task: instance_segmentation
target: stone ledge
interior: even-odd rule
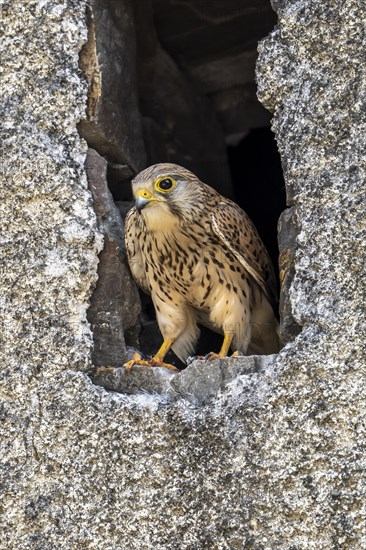
[[[111,367],[99,368],[92,378],[95,384],[101,386],[107,390],[130,395],[145,393],[159,395],[165,400],[169,402],[183,399],[199,406],[210,404],[222,395],[228,388],[230,383],[240,376],[263,372],[265,370],[274,365],[277,355],[259,356],[254,356],[217,359],[211,362],[203,360],[195,360],[185,369],[176,373],[164,368],[154,368],[136,365],[128,372],[122,367],[115,368]]]

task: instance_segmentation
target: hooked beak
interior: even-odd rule
[[[142,196],[138,196],[136,199],[135,204],[138,212],[140,213],[143,208],[150,202],[150,199],[144,198]]]
[[[135,196],[136,197],[135,202],[136,207],[138,212],[140,213],[143,208],[147,206],[150,202],[160,200],[156,198],[147,190],[145,189],[141,189],[139,190],[138,190]]]

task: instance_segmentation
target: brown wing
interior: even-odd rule
[[[132,207],[128,212],[125,221],[125,244],[128,261],[133,276],[137,284],[148,294],[150,294],[150,285],[146,275],[146,273],[139,243],[139,232],[141,231],[137,222],[137,212],[135,207]]]
[[[224,199],[219,204],[214,211],[212,215],[212,227],[215,234],[220,238],[222,242],[235,256],[245,269],[253,278],[261,288],[267,297],[272,306],[275,307],[277,303],[277,296],[276,281],[272,264],[266,249],[261,240],[254,225],[246,213],[242,211],[240,207],[228,199]]]

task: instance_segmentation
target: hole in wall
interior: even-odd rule
[[[243,7],[241,0],[231,0],[223,5],[221,0],[173,3],[167,0],[142,1],[133,4],[121,1],[94,0],[88,22],[90,33],[99,67],[101,85],[99,105],[88,127],[84,124],[80,132],[94,148],[108,161],[107,176],[110,191],[121,212],[126,212],[127,202],[132,198],[130,184],[133,175],[145,167],[160,162],[171,162],[183,165],[224,195],[235,200],[252,218],[268,250],[276,269],[278,254],[276,225],[279,215],[285,207],[285,194],[280,161],[273,134],[270,129],[270,115],[257,101],[254,77],[257,42],[269,33],[275,24],[275,14],[266,0],[254,0]],[[140,349],[148,355],[154,354],[161,342],[161,336],[156,326],[154,310],[150,299],[142,294],[142,331],[140,337]],[[222,338],[204,329],[197,354],[220,349]],[[98,347],[113,347],[113,335]],[[172,354],[168,361],[182,366]],[[136,341],[134,336],[127,343],[132,344]],[[103,365],[103,352],[98,362]]]
[[[236,145],[228,145],[227,151],[232,187],[232,198],[243,208],[253,221],[268,251],[275,269],[278,289],[279,285],[277,224],[280,216],[286,205],[285,189],[280,158],[272,131],[269,127],[252,128]],[[147,354],[153,354],[158,343],[154,337],[156,333],[155,314],[150,297],[142,296],[143,307],[145,315],[145,326],[141,339],[143,351]],[[219,350],[222,342],[222,337],[201,326],[201,334],[197,349],[197,355],[204,355],[209,350]],[[167,359],[181,368],[185,368],[172,352]],[[276,311],[277,317],[280,312]]]

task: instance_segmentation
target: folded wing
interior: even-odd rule
[[[249,273],[263,291],[275,311],[277,303],[277,296],[276,281],[272,264],[266,249],[261,240],[253,223],[244,211],[229,199],[225,199],[219,203],[212,215],[212,228],[214,233],[219,237],[221,241],[237,259],[248,273]]]

